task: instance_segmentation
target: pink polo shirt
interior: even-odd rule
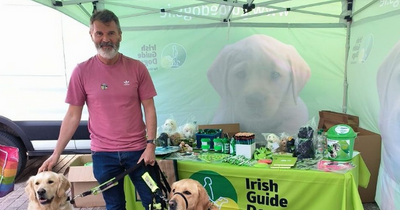
[[[141,62],[120,54],[119,60],[114,65],[105,65],[95,56],[82,63],[78,64],[72,73],[66,99],[66,103],[73,105],[82,106],[86,103],[89,113],[88,129],[90,133],[92,151],[136,151],[146,148],[146,134],[141,105],[141,100],[148,99],[156,96],[156,91],[148,70]]]

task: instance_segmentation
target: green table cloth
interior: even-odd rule
[[[198,180],[206,189],[210,197],[220,209],[236,209],[259,210],[267,209],[322,210],[362,210],[363,206],[358,191],[358,186],[367,187],[369,182],[370,174],[360,154],[356,150],[352,162],[356,167],[345,173],[324,172],[313,170],[285,169],[274,169],[240,166],[236,166],[224,163],[209,163],[189,161],[178,161],[178,175],[179,179],[190,178]],[[143,209],[140,202],[136,196],[134,188],[128,177],[125,177],[125,188],[128,210],[139,209]]]

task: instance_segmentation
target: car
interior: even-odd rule
[[[54,150],[59,133],[62,120],[68,108],[65,99],[70,75],[76,64],[83,61],[97,53],[88,33],[90,28],[59,12],[47,7],[31,1],[10,1],[0,5],[0,14],[4,14],[8,20],[3,25],[10,33],[6,34],[10,40],[2,43],[6,53],[1,61],[0,76],[0,144],[19,148],[19,159],[17,176],[22,173],[29,158],[37,156],[50,155]],[[90,141],[87,125],[88,115],[85,107],[80,125],[65,149],[63,154],[85,154],[90,153]]]
[[[27,161],[29,157],[49,155],[53,152],[56,144],[60,129],[61,121],[13,121],[3,116],[0,116],[0,144],[15,147],[19,149],[19,160],[17,172],[17,176],[22,173],[22,172],[26,166]],[[90,154],[90,142],[89,133],[87,127],[87,121],[82,121],[75,133],[63,152],[63,154]]]

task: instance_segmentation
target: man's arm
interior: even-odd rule
[[[147,139],[150,140],[155,140],[156,136],[156,132],[157,122],[156,112],[153,98],[141,101],[144,109],[145,120],[147,133]],[[154,144],[147,144],[147,145],[145,152],[141,155],[143,156],[139,159],[139,163],[143,158],[146,164],[154,165],[155,159],[155,151],[156,145]]]
[[[63,151],[75,132],[80,122],[83,108],[83,106],[77,106],[69,105],[68,111],[67,112],[63,120],[61,125],[60,132],[55,149],[53,153],[42,165],[39,169],[38,172],[45,171],[51,171],[53,167],[57,162],[59,158]]]
[[[147,99],[142,101],[143,106],[144,110],[146,127],[147,131],[147,137],[149,140],[153,140],[156,138],[156,134],[157,120],[155,107],[153,98],[149,99]]]

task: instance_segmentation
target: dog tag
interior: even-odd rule
[[[146,183],[153,193],[156,192],[156,191],[158,188],[157,184],[155,182],[151,177],[148,172],[145,172],[142,176],[142,178]]]

